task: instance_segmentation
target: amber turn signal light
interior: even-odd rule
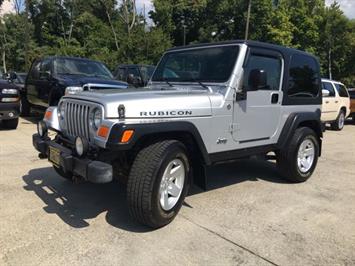
[[[121,141],[119,142],[124,143],[128,143],[131,139],[134,133],[134,130],[125,130],[121,138]]]
[[[98,136],[106,139],[109,133],[109,128],[105,126],[100,126],[100,127],[97,134]]]
[[[45,119],[49,120],[50,118],[51,120],[52,115],[52,111],[46,111],[45,113],[45,117],[44,115]]]

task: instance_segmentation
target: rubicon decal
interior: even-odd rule
[[[140,116],[146,117],[146,116],[150,117],[167,116],[190,116],[192,115],[192,111],[184,110],[176,111],[172,110],[174,111],[154,111],[144,112],[140,112]]]

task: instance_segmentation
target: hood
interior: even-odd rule
[[[80,100],[84,100],[99,103],[105,107],[105,118],[118,118],[118,106],[123,105],[125,109],[125,117],[135,119],[135,118],[142,119],[148,118],[152,119],[167,118],[206,116],[210,116],[212,114],[211,107],[211,102],[210,98],[213,94],[211,92],[204,90],[171,89],[167,90],[139,89],[126,89],[124,90],[108,90],[84,92],[77,95],[66,96],[62,99],[70,98]]]
[[[12,83],[11,83],[6,80],[2,80],[1,78],[0,83],[0,89],[6,89],[4,88],[11,89],[18,89],[18,87]]]
[[[56,78],[58,79],[60,83],[67,87],[70,86],[82,86],[89,83],[94,84],[98,84],[103,85],[107,84],[108,85],[120,86],[123,88],[127,88],[128,84],[124,82],[122,82],[112,79],[107,79],[96,77],[91,77],[76,75],[58,75]]]

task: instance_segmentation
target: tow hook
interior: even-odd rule
[[[39,159],[46,159],[47,157],[47,155],[42,153],[39,153],[38,155]]]

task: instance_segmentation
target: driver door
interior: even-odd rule
[[[244,147],[269,144],[273,141],[271,139],[277,131],[280,120],[281,110],[281,104],[283,96],[282,92],[283,60],[280,54],[269,50],[255,49],[251,48],[250,52],[246,59],[242,84],[243,97],[236,100],[234,105],[233,126],[233,139]]]

